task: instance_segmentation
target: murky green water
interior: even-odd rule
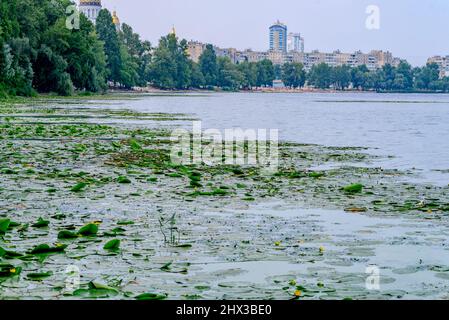
[[[382,96],[324,96],[250,95],[232,94],[197,96],[144,96],[131,99],[116,97],[106,100],[54,100],[34,101],[27,104],[0,104],[0,230],[2,234],[0,241],[0,297],[7,299],[74,299],[87,298],[116,299],[291,299],[300,292],[300,299],[368,299],[447,298],[449,283],[448,226],[449,190],[444,169],[447,161],[433,144],[426,145],[429,161],[423,161],[424,151],[407,147],[412,131],[420,131],[424,138],[445,146],[439,135],[448,131],[445,96],[408,98],[408,103],[362,102]],[[279,128],[285,143],[281,143],[281,161],[278,173],[266,176],[258,168],[225,166],[177,166],[169,163],[170,130],[179,126],[188,127],[193,119],[202,119],[205,127]],[[380,290],[367,290],[365,268],[374,264],[380,269]],[[364,186],[360,192],[346,192],[343,187],[356,183]],[[410,126],[419,117],[425,120],[421,128]],[[388,121],[374,129],[375,118]],[[397,126],[403,122],[409,124],[408,132]],[[218,112],[219,105],[229,106],[227,112]],[[381,109],[377,118],[372,114],[375,106]],[[406,99],[388,96],[388,101]],[[400,114],[403,120],[391,121]]]

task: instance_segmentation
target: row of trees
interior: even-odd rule
[[[235,90],[241,88],[248,88],[256,86],[271,86],[275,77],[273,64],[267,60],[256,63],[246,63],[236,64],[232,63],[230,59],[225,57],[217,57],[212,45],[207,45],[197,64],[189,58],[187,51],[187,42],[184,40],[179,41],[175,34],[171,34],[161,39],[158,46],[154,49],[152,59],[149,65],[148,80],[154,86],[165,89],[207,88],[216,87],[220,87],[224,89]]]
[[[354,68],[347,66],[330,67],[325,63],[313,66],[307,76],[307,80],[309,84],[318,88],[326,89],[331,87],[339,90],[343,90],[350,87],[363,90],[390,91],[449,91],[449,77],[440,78],[440,74],[438,64],[429,64],[420,68],[414,68],[405,61],[401,61],[397,67],[387,65],[375,71],[369,71],[365,65]]]
[[[108,72],[106,65],[106,58],[103,48],[103,44],[98,38],[93,25],[86,17],[81,16],[78,30],[70,30],[66,25],[66,8],[73,4],[68,0],[9,0],[0,2],[0,94],[21,95],[30,95],[36,91],[43,92],[56,92],[63,95],[71,94],[75,88],[92,91],[99,91],[105,89]]]
[[[71,95],[75,90],[95,92],[103,91],[110,85],[127,88],[150,85],[164,89],[178,89],[219,87],[230,90],[245,89],[272,85],[274,79],[282,79],[287,87],[301,87],[308,84],[321,89],[332,88],[343,90],[351,87],[366,90],[389,91],[393,90],[402,91],[418,90],[449,91],[449,78],[440,79],[437,65],[433,64],[420,68],[412,68],[405,60],[397,67],[386,65],[381,69],[371,72],[364,66],[353,68],[346,66],[332,67],[326,64],[315,65],[307,74],[302,64],[296,63],[288,63],[282,66],[274,65],[268,59],[256,63],[248,62],[234,64],[228,58],[217,57],[212,45],[207,45],[197,64],[189,59],[186,40],[179,40],[174,33],[160,39],[157,47],[152,48],[150,43],[141,39],[130,26],[123,24],[121,30],[116,29],[109,11],[105,9],[100,11],[96,24],[92,24],[84,15],[80,16],[78,28],[72,29],[67,26],[67,9],[74,4],[69,0],[1,0],[0,8],[0,95],[31,95],[37,92],[55,92],[61,95]]]

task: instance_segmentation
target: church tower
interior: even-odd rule
[[[94,23],[95,23],[100,11],[102,8],[101,0],[80,0],[79,7],[80,12],[84,14],[88,19]]]
[[[120,32],[121,27],[120,20],[118,16],[117,15],[116,11],[113,11],[112,19],[113,23],[115,26],[118,32],[119,30]]]

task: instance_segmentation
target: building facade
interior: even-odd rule
[[[286,53],[287,51],[287,26],[282,23],[278,21],[276,23],[269,27],[269,50],[272,51],[280,51]]]
[[[241,51],[234,48],[222,48],[214,46],[215,53],[219,57],[228,57],[233,63],[252,62],[259,62],[266,59],[270,60],[275,65],[282,65],[286,62],[303,64],[308,72],[313,66],[321,63],[325,63],[333,67],[346,65],[352,67],[356,67],[364,65],[371,71],[377,70],[388,64],[396,66],[400,63],[400,59],[393,57],[392,53],[388,51],[374,50],[368,53],[358,51],[351,53],[345,53],[338,50],[333,52],[321,52],[317,50],[305,53],[304,48],[304,40],[299,33],[291,33],[287,34],[287,26],[278,21],[270,27],[270,49],[267,51],[255,51],[248,49]],[[198,62],[201,55],[204,51],[207,45],[200,42],[190,41],[187,49],[190,57],[193,61]],[[449,56],[445,57],[434,57],[435,62],[449,75]]]
[[[206,46],[207,45],[197,41],[189,41],[187,45],[187,51],[189,56],[191,60],[197,63],[199,62],[199,59],[206,47]]]
[[[447,77],[449,77],[449,55],[445,56],[436,56],[430,57],[427,61],[428,64],[434,63],[438,65],[440,72],[440,78]]]
[[[290,53],[292,51],[297,52],[304,52],[304,40],[301,36],[300,33],[290,33],[288,34],[287,43],[287,48]]]
[[[95,23],[100,11],[102,8],[101,0],[80,0],[79,4],[79,8],[80,12],[84,14],[91,22]]]

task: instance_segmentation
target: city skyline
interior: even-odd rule
[[[119,0],[102,0],[104,6],[112,11],[116,9],[122,22],[130,24],[141,36],[154,44],[175,25],[179,36],[185,39],[211,43],[220,47],[232,47],[242,50],[250,48],[256,51],[268,50],[268,41],[267,28],[278,19],[287,25],[290,31],[299,32],[306,40],[306,51],[319,50],[325,52],[340,50],[346,52],[354,52],[360,50],[367,52],[373,49],[389,51],[415,65],[424,65],[430,56],[449,54],[449,42],[441,40],[449,36],[449,2],[444,0],[432,0],[425,3],[414,0],[400,0],[396,1],[376,0],[381,12],[381,30],[369,30],[364,26],[367,16],[366,9],[373,1],[361,0],[346,0],[294,1],[286,0],[282,2],[289,10],[281,9],[275,2],[264,0],[257,1],[253,0],[242,2],[230,0],[225,3],[219,3],[202,0],[195,0],[187,3],[179,0],[170,0],[162,2],[156,2],[145,0],[131,0],[126,2]]]

